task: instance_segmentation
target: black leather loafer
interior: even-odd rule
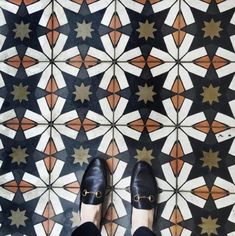
[[[106,162],[104,159],[98,158],[94,158],[89,164],[84,174],[81,185],[81,191],[80,202],[83,203],[87,204],[96,205],[103,203],[105,195],[105,191],[107,184],[107,169]]]
[[[130,187],[131,194],[131,198],[132,206],[138,209],[144,209],[148,210],[151,209],[155,209],[157,201],[157,184],[154,175],[153,175],[151,166],[147,163],[143,161],[139,161],[141,162],[137,162],[133,170],[131,180],[131,189]]]

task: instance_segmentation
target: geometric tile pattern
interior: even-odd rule
[[[130,177],[132,168],[138,160],[145,160],[152,165],[159,188],[158,204],[154,231],[159,235],[167,236],[212,235],[231,236],[235,235],[235,56],[235,4],[234,0],[40,0],[0,0],[0,235],[69,235],[79,223],[79,194],[82,177],[88,163],[96,156],[106,158],[111,178],[107,189],[102,226],[102,235],[113,236],[130,236]]]

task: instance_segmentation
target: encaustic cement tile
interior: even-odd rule
[[[33,51],[35,50],[41,53],[45,47],[47,47],[50,43],[50,19],[52,12],[52,1],[48,0],[43,2],[37,1],[32,3],[31,1],[6,1],[0,0],[0,10],[1,14],[0,18],[1,32],[1,41],[0,45],[1,51],[1,60],[7,59],[6,56],[11,56],[13,60],[20,58],[22,59],[26,51],[30,50]],[[47,55],[50,59],[51,55]]]
[[[64,70],[61,62],[58,66],[53,66],[53,73],[54,77],[52,81],[53,86],[52,93],[53,106],[52,111],[52,120],[54,124],[62,124],[72,122],[75,124],[83,123],[85,124],[94,122],[102,125],[111,125],[113,122],[114,96],[114,90],[113,86],[115,78],[114,77],[114,66],[110,63],[102,62],[84,70],[80,76],[79,68],[74,67],[70,65],[73,68],[77,69],[78,76],[68,69]],[[65,62],[64,65],[68,65]]]
[[[232,68],[233,64],[235,63],[231,63],[229,64],[224,66],[219,69],[217,69],[217,73],[219,77],[224,82],[222,85],[222,81],[220,86],[216,86],[218,90],[220,87],[219,96],[221,93],[221,100],[224,98],[225,101],[221,101],[224,106],[223,110],[222,107],[215,115],[214,120],[212,124],[214,126],[219,126],[223,124],[230,127],[235,127],[235,122],[234,118],[235,118],[234,104],[235,100],[234,97],[235,85],[234,72]],[[218,97],[218,93],[213,93]]]
[[[46,107],[42,108],[45,104],[48,107],[50,104],[51,97],[50,90],[48,90],[48,84],[46,80],[46,76],[50,76],[51,72],[51,66],[44,62],[33,65],[32,67],[28,68],[24,71],[18,71],[17,73],[13,74],[6,72],[2,72],[0,80],[1,86],[0,90],[1,94],[0,101],[0,112],[1,116],[0,123],[15,123],[19,122],[26,123],[28,122],[26,117],[31,118],[31,114],[30,116],[29,113],[37,115],[37,123],[46,123],[50,121],[50,111],[45,116],[45,111]]]
[[[0,212],[1,218],[0,222],[1,232],[2,235],[30,235],[34,236],[39,235],[47,235],[46,233],[48,230],[48,223],[49,216],[47,213],[45,202],[46,204],[49,200],[49,191],[45,188],[0,188]]]
[[[198,1],[198,4],[188,3],[188,1],[181,1],[181,10],[182,24],[180,29],[180,33],[182,37],[182,43],[180,47],[180,59],[184,61],[190,61],[195,60],[194,56],[199,55],[203,61],[207,58],[213,60],[223,60],[223,52],[226,57],[226,52],[234,51],[234,39],[234,9],[235,5],[233,3],[227,4],[224,2],[208,2]]]
[[[184,109],[184,114],[188,112],[187,116],[189,117],[195,114],[203,114],[206,118],[209,124],[213,126],[214,119],[219,119],[218,116],[223,116],[225,121],[226,118],[230,120],[229,126],[234,126],[235,124],[232,120],[234,116],[234,105],[233,105],[235,96],[234,89],[234,80],[232,71],[230,75],[227,71],[228,75],[218,76],[218,74],[213,66],[210,66],[211,62],[208,61],[208,63],[204,62],[200,64],[205,71],[206,72],[202,75],[189,70],[193,68],[193,64],[188,64],[188,72],[182,68],[180,68],[179,75],[180,81],[180,85],[179,94],[181,103],[184,104],[185,101],[188,101],[190,110],[188,109]],[[189,123],[184,125],[190,125]]]
[[[234,179],[234,161],[233,161],[235,154],[234,149],[235,151],[234,145],[234,141],[235,129],[233,128],[226,128],[223,126],[218,126],[216,127],[212,127],[212,131],[214,132],[216,140],[223,148],[221,148],[222,152],[225,150],[226,160],[225,158],[226,163],[225,168],[226,168],[226,172],[218,174],[218,176],[215,181],[214,185],[215,185],[223,189],[233,193],[235,192]],[[219,150],[217,152],[221,150],[219,148]]]
[[[196,129],[192,127],[180,127],[178,131],[178,136],[177,153],[178,159],[177,163],[179,172],[177,180],[177,184],[179,191],[192,191],[196,196],[198,192],[216,192],[226,196],[228,192],[234,193],[235,189],[234,184],[234,149],[233,145],[234,129],[230,128],[224,130],[219,127],[207,127],[203,126]]]
[[[117,125],[127,125],[138,121],[135,120],[142,120],[142,125],[148,125],[152,122],[149,120],[156,113],[160,124],[168,126],[173,126],[177,124],[178,100],[178,86],[179,80],[177,79],[178,67],[176,64],[170,73],[163,72],[155,76],[146,62],[139,62],[139,61],[133,64],[131,62],[127,63],[119,62],[115,65],[115,75],[116,79],[115,94],[114,93],[117,108],[114,112],[115,121]],[[129,119],[133,117],[133,121]]]
[[[233,106],[234,98],[234,80],[232,75],[228,75],[229,73],[222,75],[218,78],[218,76],[215,72],[214,68],[210,68],[210,62],[204,62],[200,64],[203,74],[200,74],[200,70],[195,70],[194,64],[189,62],[189,63],[182,63],[179,67],[179,75],[176,80],[178,84],[176,85],[177,87],[178,94],[176,99],[178,107],[177,120],[178,125],[183,126],[206,126],[213,125],[214,120],[217,122],[225,123],[226,119],[226,125],[234,127],[234,110]],[[187,64],[187,71],[185,66]],[[234,73],[230,70],[231,74]],[[223,77],[223,80],[219,79]]]
[[[234,235],[235,223],[233,210],[234,208],[234,194],[214,193],[199,193],[204,199],[196,197],[191,197],[189,191],[188,193],[184,192],[182,197],[178,197],[178,228],[179,230],[177,235],[206,235]]]
[[[22,125],[23,128],[30,126],[30,129],[19,130],[13,139],[11,138],[3,137],[1,141],[2,146],[0,151],[1,153],[1,177],[3,181],[0,185],[7,186],[15,186],[46,187],[50,182],[49,175],[48,171],[50,166],[49,163],[49,156],[48,145],[50,138],[50,128],[46,125],[40,125],[32,127],[31,125]]]
[[[205,77],[207,70],[199,66],[189,62],[185,63],[175,63],[169,62],[157,64],[149,64],[147,61],[151,73],[153,77],[147,81],[156,80],[157,85],[162,89],[158,92],[156,96],[161,96],[156,101],[153,106],[149,115],[146,125],[158,123],[162,125],[169,126],[191,126],[197,124],[209,126],[208,122],[204,113],[200,108],[202,106],[197,106],[194,100],[195,95],[193,82],[197,81],[192,78],[197,75],[201,77]],[[194,106],[198,109],[193,109]],[[150,92],[147,94],[150,95]],[[203,71],[203,75],[201,74]],[[157,104],[158,106],[154,105]]]
[[[102,57],[102,61],[112,61],[114,57],[115,31],[115,23],[116,19],[114,14],[115,8],[115,1],[112,0],[91,2],[85,1],[80,2],[70,1],[65,2],[60,0],[54,0],[54,19],[53,23],[54,37],[55,44],[53,50],[53,56],[56,61],[63,61],[67,60],[67,52],[72,51],[80,51],[80,54],[74,55],[77,61],[88,61],[92,60],[98,56]],[[60,53],[62,49],[64,52]],[[80,44],[80,47],[76,46]]]
[[[149,57],[149,53],[153,47],[157,51],[162,60],[167,61],[174,61],[178,59],[179,33],[179,17],[180,1],[172,1],[167,0],[160,2],[147,2],[133,1],[130,3],[123,1],[116,1],[116,12],[117,16],[116,25],[116,36],[119,40],[116,48],[115,55],[117,61],[128,61],[130,54],[134,55],[140,59],[145,60],[159,60],[159,57]]]
[[[193,138],[202,142],[206,140],[207,135],[209,131],[209,127],[200,126],[196,125],[190,127],[186,127],[180,126],[178,128],[174,126],[167,126],[154,125],[146,127],[148,131],[150,140],[157,144],[162,142],[161,147],[161,152],[166,155],[167,155],[173,159],[168,159],[168,168],[165,172],[165,177],[171,178],[176,175],[178,179],[183,173],[182,180],[185,176],[184,170],[186,172],[192,168],[192,165],[185,164],[181,159],[183,156],[193,152],[190,142],[189,138]],[[184,171],[181,172],[182,167]],[[191,172],[189,171],[188,175]],[[181,183],[184,184],[184,181]]]

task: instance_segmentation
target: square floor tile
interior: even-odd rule
[[[4,235],[39,235],[37,234],[46,235],[44,231],[48,231],[47,227],[48,217],[45,207],[45,205],[49,200],[49,191],[45,188],[33,188],[35,189],[27,188],[2,188],[1,186],[0,191],[1,196],[0,201],[0,215],[1,223],[0,221],[1,229],[1,234]]]
[[[0,80],[1,86],[0,91],[1,95],[0,100],[0,108],[1,117],[0,122],[3,123],[5,122],[16,123],[19,121],[24,123],[26,121],[24,116],[27,116],[29,120],[33,116],[32,113],[37,117],[37,123],[47,123],[50,119],[50,110],[46,115],[46,107],[42,108],[45,105],[49,104],[51,99],[50,91],[48,87],[48,78],[51,74],[51,66],[44,62],[39,62],[41,63],[36,64],[31,67],[21,71],[19,68],[18,72],[13,76],[7,72],[1,74]]]
[[[178,101],[177,96],[178,93],[177,66],[173,67],[172,72],[165,73],[164,70],[161,74],[155,75],[148,67],[146,62],[139,62],[133,63],[135,64],[120,62],[119,61],[115,67],[116,87],[115,91],[116,109],[114,112],[115,120],[117,125],[127,125],[136,122],[135,120],[141,120],[142,124],[148,125],[148,118],[154,119],[154,117],[163,125],[170,126],[175,125],[177,122]]]
[[[0,46],[1,50],[1,61],[7,59],[6,56],[14,56],[14,58],[23,57],[25,53],[25,51],[30,49],[35,50],[40,54],[44,51],[44,48],[50,47],[50,38],[49,34],[50,28],[50,19],[52,12],[52,1],[37,2],[33,3],[29,2],[25,2],[22,5],[20,1],[8,2],[1,0],[0,3],[0,10],[1,14],[0,18],[1,34]],[[48,55],[48,57],[51,57],[50,51]]]
[[[2,184],[14,185],[14,183],[24,185],[24,182],[30,182],[30,177],[29,179],[28,174],[35,175],[35,179],[31,181],[34,186],[38,186],[45,187],[49,182],[49,176],[42,173],[46,168],[45,164],[47,155],[45,150],[46,146],[41,145],[45,141],[50,139],[50,130],[44,125],[38,125],[40,126],[34,127],[30,130],[25,130],[24,133],[21,131],[17,132],[13,140],[6,136],[1,138],[2,147],[5,147],[0,150],[1,154],[1,162],[2,160],[1,169],[1,173],[8,177],[13,176],[15,181],[8,179],[7,182]],[[6,132],[13,133],[14,131],[6,127]],[[45,167],[41,170],[40,166]],[[39,132],[41,132],[41,136],[39,136]],[[22,125],[23,127],[27,125]]]
[[[199,70],[195,70],[195,63],[182,63],[180,66],[179,75],[180,81],[179,92],[180,102],[182,103],[182,107],[186,103],[189,105],[186,108],[179,112],[179,117],[184,117],[189,120],[194,120],[192,117],[200,116],[206,118],[208,123],[212,124],[214,120],[220,121],[224,120],[229,119],[228,126],[234,126],[235,124],[233,120],[234,118],[234,104],[233,106],[235,95],[234,90],[234,79],[233,73],[230,69],[230,74],[227,70],[227,75],[223,76],[218,76],[218,68],[217,71],[210,61],[201,63]],[[182,122],[181,125],[193,125],[189,122],[179,120],[179,122]],[[203,74],[197,73],[200,69],[205,72]],[[226,70],[226,65],[221,69]]]
[[[131,56],[133,56],[144,59],[154,59],[154,57],[149,56],[150,51],[157,51],[161,59],[165,61],[173,61],[178,59],[179,31],[179,17],[178,17],[180,6],[180,1],[175,1],[168,0],[161,2],[147,2],[143,3],[138,1],[127,2],[123,1],[116,1],[116,12],[117,16],[116,25],[116,36],[119,41],[118,41],[115,52],[116,60],[121,61],[129,61]]]
[[[219,195],[212,192],[210,198],[208,193],[203,195],[206,197],[206,200],[199,199],[198,197],[191,197],[189,193],[182,193],[178,199],[178,232],[187,233],[187,235],[193,234],[194,235],[212,234],[217,235],[234,235],[234,215],[233,211],[234,205],[234,195],[232,194],[225,196]]]
[[[5,127],[5,130],[10,133],[8,136],[13,133],[15,135],[14,140],[9,140],[5,132],[6,137],[2,136],[1,142],[2,146],[0,151],[1,153],[1,174],[3,178],[3,185],[12,186],[26,186],[30,185],[38,187],[46,187],[50,183],[49,174],[46,170],[49,168],[48,159],[49,161],[48,152],[49,148],[47,144],[50,139],[50,129],[45,125],[40,125],[32,127],[31,125],[21,124],[21,128],[24,128],[24,131],[21,129],[16,133],[9,128]],[[30,128],[26,129],[29,125]]]
[[[177,145],[178,167],[179,175],[177,180],[178,182],[178,187],[180,191],[206,192],[215,191],[222,194],[226,194],[228,192],[234,193],[235,189],[234,182],[234,164],[233,160],[234,152],[233,142],[234,132],[234,128],[229,128],[225,131],[221,130],[217,127],[208,127],[198,126],[197,128],[189,127],[180,127],[178,130],[178,147]],[[232,137],[223,137],[228,133]],[[216,134],[217,130],[220,132]]]
[[[213,60],[219,59],[217,55],[218,51],[224,51],[225,57],[227,52],[234,51],[234,9],[234,4],[214,3],[201,2],[197,4],[189,3],[186,1],[181,1],[181,8],[182,16],[181,22],[180,33],[182,40],[179,52],[180,58],[183,61],[191,61],[197,59],[196,56],[203,58],[207,58]],[[220,57],[224,58],[221,54]]]
[[[88,61],[91,57],[86,54],[95,53],[97,58],[101,57],[103,61],[112,61],[114,57],[115,29],[115,18],[114,14],[115,10],[115,1],[110,1],[84,2],[82,3],[73,1],[65,2],[60,0],[56,0],[54,3],[54,14],[53,31],[55,44],[53,50],[53,58],[58,61],[63,61],[68,60],[66,51],[80,51],[79,59]]]
[[[98,123],[104,125],[111,125],[113,122],[113,114],[114,98],[113,94],[114,68],[111,63],[101,63],[94,66],[83,71],[78,72],[78,76],[69,72],[71,71],[63,70],[62,64],[67,65],[66,62],[60,62],[60,64],[56,63],[56,66],[53,66],[53,71],[54,77],[52,80],[53,85],[52,92],[53,107],[52,108],[52,119],[54,124],[62,124],[72,122],[78,124],[85,122]],[[80,78],[80,72],[83,74]]]

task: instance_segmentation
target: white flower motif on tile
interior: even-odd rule
[[[137,58],[141,56],[141,51],[139,47],[130,50],[125,52],[125,47],[128,41],[129,37],[123,34],[115,50],[117,52],[115,53],[117,62],[115,68],[115,73],[121,89],[124,89],[130,86],[129,85],[126,76],[124,72],[127,72],[136,76],[140,76],[143,69],[128,62],[134,61]],[[106,39],[101,37],[106,52],[101,51],[92,47],[90,47],[87,54],[91,57],[96,58],[101,61],[105,61],[105,63],[101,63],[87,69],[88,75],[91,77],[99,74],[105,72],[100,83],[99,87],[103,89],[107,89],[109,85],[113,75],[114,69],[111,62],[115,59],[114,56],[114,49],[108,36]],[[121,63],[124,61],[129,63]]]
[[[124,136],[137,140],[140,138],[141,132],[133,129],[126,125],[130,123],[141,118],[139,111],[134,111],[128,114],[124,114],[125,109],[128,102],[128,100],[122,97],[121,97],[119,102],[116,107],[114,112],[114,116],[107,98],[104,98],[99,101],[100,106],[103,114],[102,115],[89,110],[86,116],[86,119],[90,120],[96,123],[103,124],[95,128],[86,132],[89,141],[91,140],[102,136],[102,140],[98,148],[99,151],[105,153],[109,147],[112,141],[114,141],[120,153],[128,150],[126,143],[124,139]],[[115,126],[111,125],[115,123]]]
[[[78,181],[75,173],[70,173],[66,175],[61,175],[63,168],[65,163],[60,160],[56,160],[55,165],[50,174],[49,173],[44,161],[42,160],[35,163],[38,170],[39,177],[26,172],[23,176],[22,180],[25,181],[33,186],[40,186],[40,188],[33,188],[27,192],[23,193],[23,197],[26,202],[30,201],[34,199],[38,198],[38,202],[34,211],[36,214],[43,215],[49,204],[52,206],[53,211],[53,215],[58,215],[64,212],[64,210],[60,198],[70,202],[74,203],[79,193],[73,191],[69,191],[69,185]],[[41,234],[42,232],[45,234],[43,223],[39,223],[34,225],[35,231]],[[61,230],[62,230],[63,226],[55,222],[52,233],[60,234]],[[46,187],[50,184],[51,188]],[[48,197],[48,196],[50,196],[50,201]]]
[[[193,103],[192,101],[186,98],[177,114],[176,110],[175,110],[173,105],[171,99],[167,99],[163,101],[163,105],[167,114],[167,116],[160,114],[159,112],[153,111],[150,114],[149,119],[154,121],[158,124],[164,125],[158,129],[151,132],[149,134],[151,140],[154,141],[167,137],[164,145],[161,151],[166,154],[170,154],[172,148],[177,140],[176,139],[178,133],[178,140],[182,147],[184,154],[188,154],[193,151],[189,139],[191,137],[198,140],[202,142],[206,139],[208,133],[200,130],[200,124],[205,122],[206,120],[205,114],[202,112],[198,113],[188,116],[190,110]],[[178,127],[177,129],[176,122],[178,120]]]
[[[160,49],[154,48],[151,50],[150,55],[154,58],[161,61],[156,67],[152,67],[150,70],[153,76],[156,77],[162,74],[167,73],[166,79],[163,85],[163,87],[171,91],[179,70],[180,78],[183,84],[185,90],[189,90],[189,89],[193,88],[193,84],[189,74],[190,73],[197,75],[204,78],[207,72],[207,69],[200,66],[194,63],[194,61],[207,55],[205,48],[200,48],[193,51],[189,52],[188,51],[193,40],[191,37],[190,42],[186,40],[182,43],[179,49],[181,53],[180,58],[182,62],[179,64],[175,63],[178,57],[178,50],[176,46],[174,50],[170,49],[171,54],[161,51]],[[168,43],[167,45],[171,45],[172,48],[172,44]]]
[[[57,99],[61,101],[57,102],[58,106],[54,107],[53,120],[53,126],[50,125],[51,119],[51,114],[46,102],[45,98],[38,99],[38,103],[41,111],[41,115],[29,110],[26,110],[24,117],[29,120],[35,124],[32,128],[23,131],[26,139],[29,139],[40,135],[40,139],[36,148],[36,149],[40,151],[44,151],[51,137],[51,135],[58,152],[65,149],[65,147],[61,136],[64,135],[75,140],[79,131],[76,129],[71,128],[65,123],[69,124],[70,121],[79,120],[77,112],[75,110],[61,114],[61,104],[65,104],[65,99],[60,97]],[[37,125],[37,123],[42,123],[44,124]]]

